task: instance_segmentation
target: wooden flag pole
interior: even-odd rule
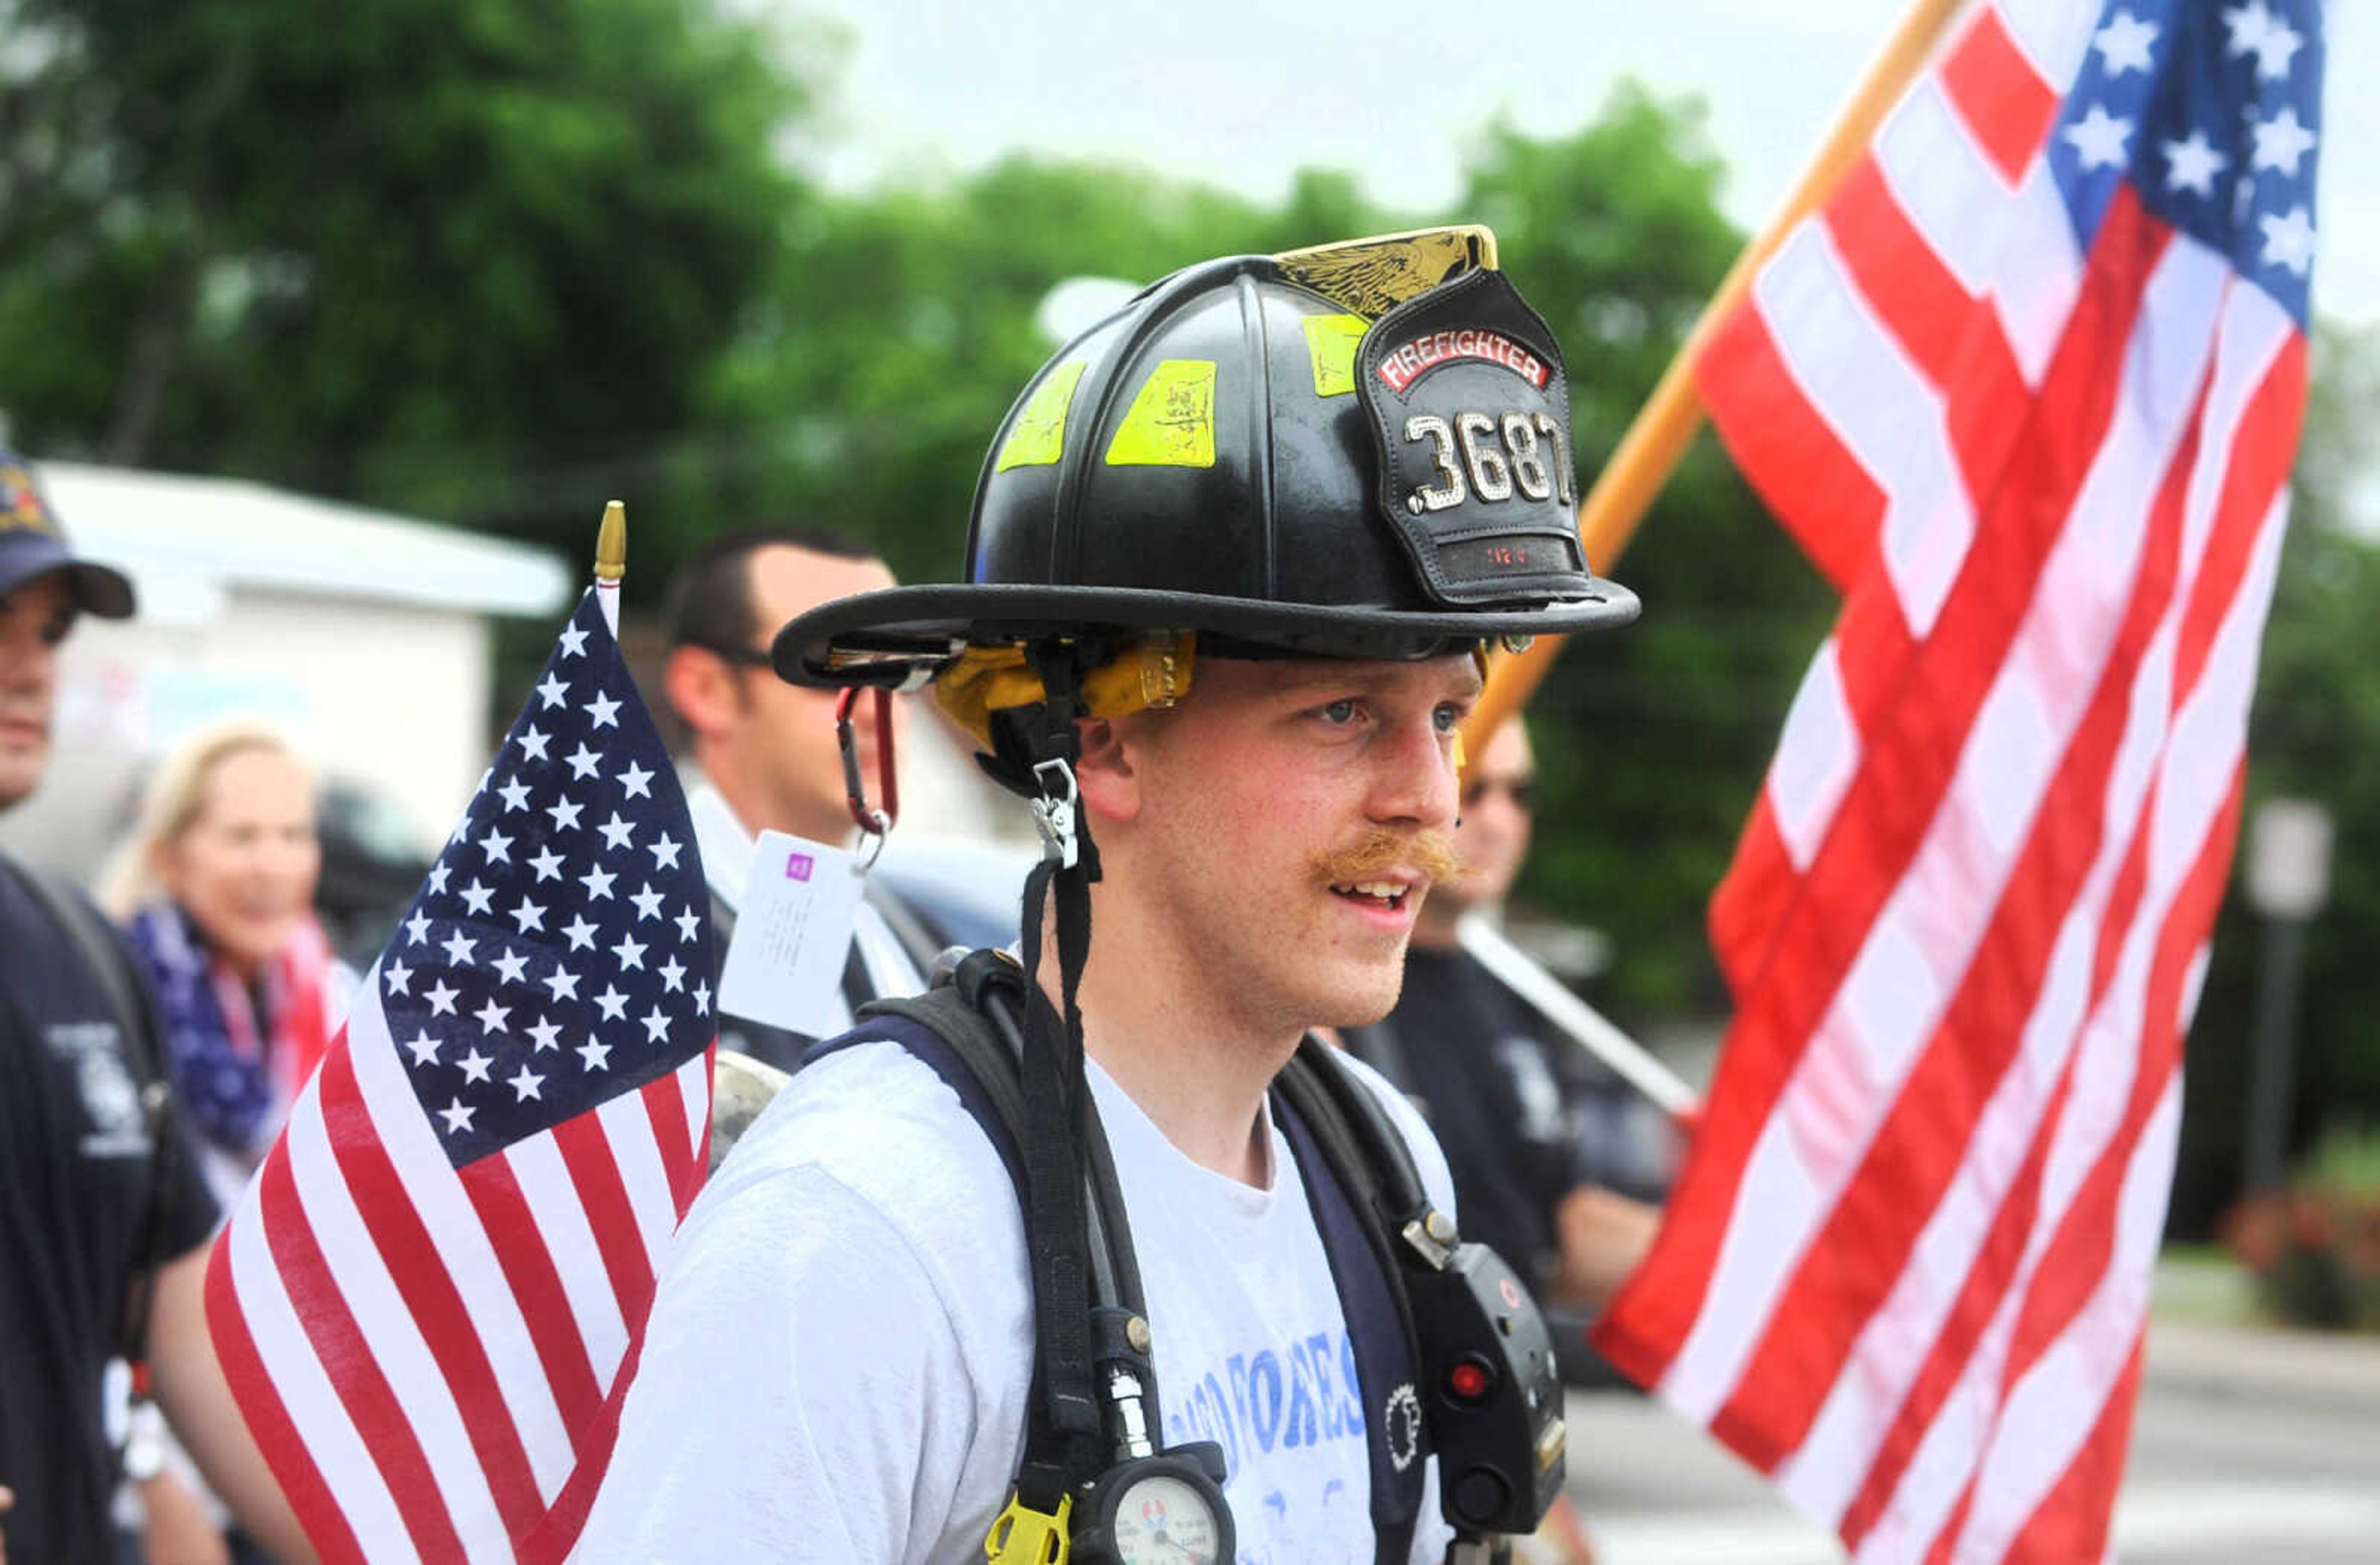
[[[1776,217],[1742,251],[1600,473],[1579,510],[1580,539],[1590,568],[1602,575],[1620,556],[1702,424],[1704,409],[1693,382],[1693,367],[1709,334],[1749,288],[1753,276],[1798,221],[1823,203],[1872,140],[1882,119],[1920,70],[1964,0],[1914,0]],[[1497,657],[1486,690],[1464,726],[1466,750],[1479,755],[1501,721],[1524,705],[1564,643],[1563,637],[1542,637],[1521,653]]]

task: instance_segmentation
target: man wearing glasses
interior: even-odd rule
[[[701,775],[687,777],[686,795],[713,907],[717,951],[724,952],[733,932],[759,832],[773,829],[820,843],[842,844],[855,831],[835,729],[834,694],[788,685],[771,673],[766,645],[777,626],[820,602],[895,584],[890,569],[860,542],[824,529],[766,528],[718,535],[683,566],[670,587],[663,616],[670,641],[662,678],[667,703],[687,730],[690,760]],[[872,999],[920,993],[935,943],[913,913],[873,881],[857,915],[841,996],[847,1012]],[[759,1023],[722,1015],[721,1046],[792,1071],[809,1038]],[[852,714],[863,777],[876,778],[879,739],[872,703],[860,702]]]
[[[1349,1033],[1349,1046],[1418,1101],[1448,1157],[1465,1234],[1486,1243],[1534,1280],[1549,1315],[1594,1315],[1641,1257],[1655,1230],[1667,1155],[1658,1112],[1574,1045],[1553,1035],[1538,1016],[1460,947],[1457,929],[1463,916],[1500,905],[1525,859],[1530,841],[1536,776],[1526,730],[1516,717],[1501,725],[1465,769],[1455,845],[1462,870],[1436,885],[1417,916],[1400,1002],[1385,1022]]]

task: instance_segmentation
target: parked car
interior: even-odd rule
[[[386,942],[428,873],[434,856],[424,849],[425,835],[389,797],[368,783],[353,779],[335,778],[325,781],[318,803],[318,830],[322,857],[314,906],[338,955],[359,970],[368,966]]]

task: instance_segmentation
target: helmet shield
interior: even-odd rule
[[[1388,312],[1365,336],[1357,357],[1357,392],[1369,415],[1379,482],[1376,497],[1385,529],[1401,543],[1425,594],[1437,605],[1454,607],[1579,599],[1593,589],[1575,531],[1569,400],[1563,364],[1549,331],[1500,272],[1478,271],[1427,292]]]

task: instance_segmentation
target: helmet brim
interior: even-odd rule
[[[1572,634],[1623,626],[1639,616],[1636,595],[1618,584],[1597,577],[1586,594],[1534,607],[1417,612],[1281,602],[1154,589],[1028,584],[926,585],[881,589],[825,603],[789,621],[773,639],[771,654],[775,673],[790,683],[810,686],[900,685],[931,674],[970,644],[994,645],[1106,631],[1182,630],[1225,637],[1293,654],[1356,659],[1403,659],[1447,641]]]

